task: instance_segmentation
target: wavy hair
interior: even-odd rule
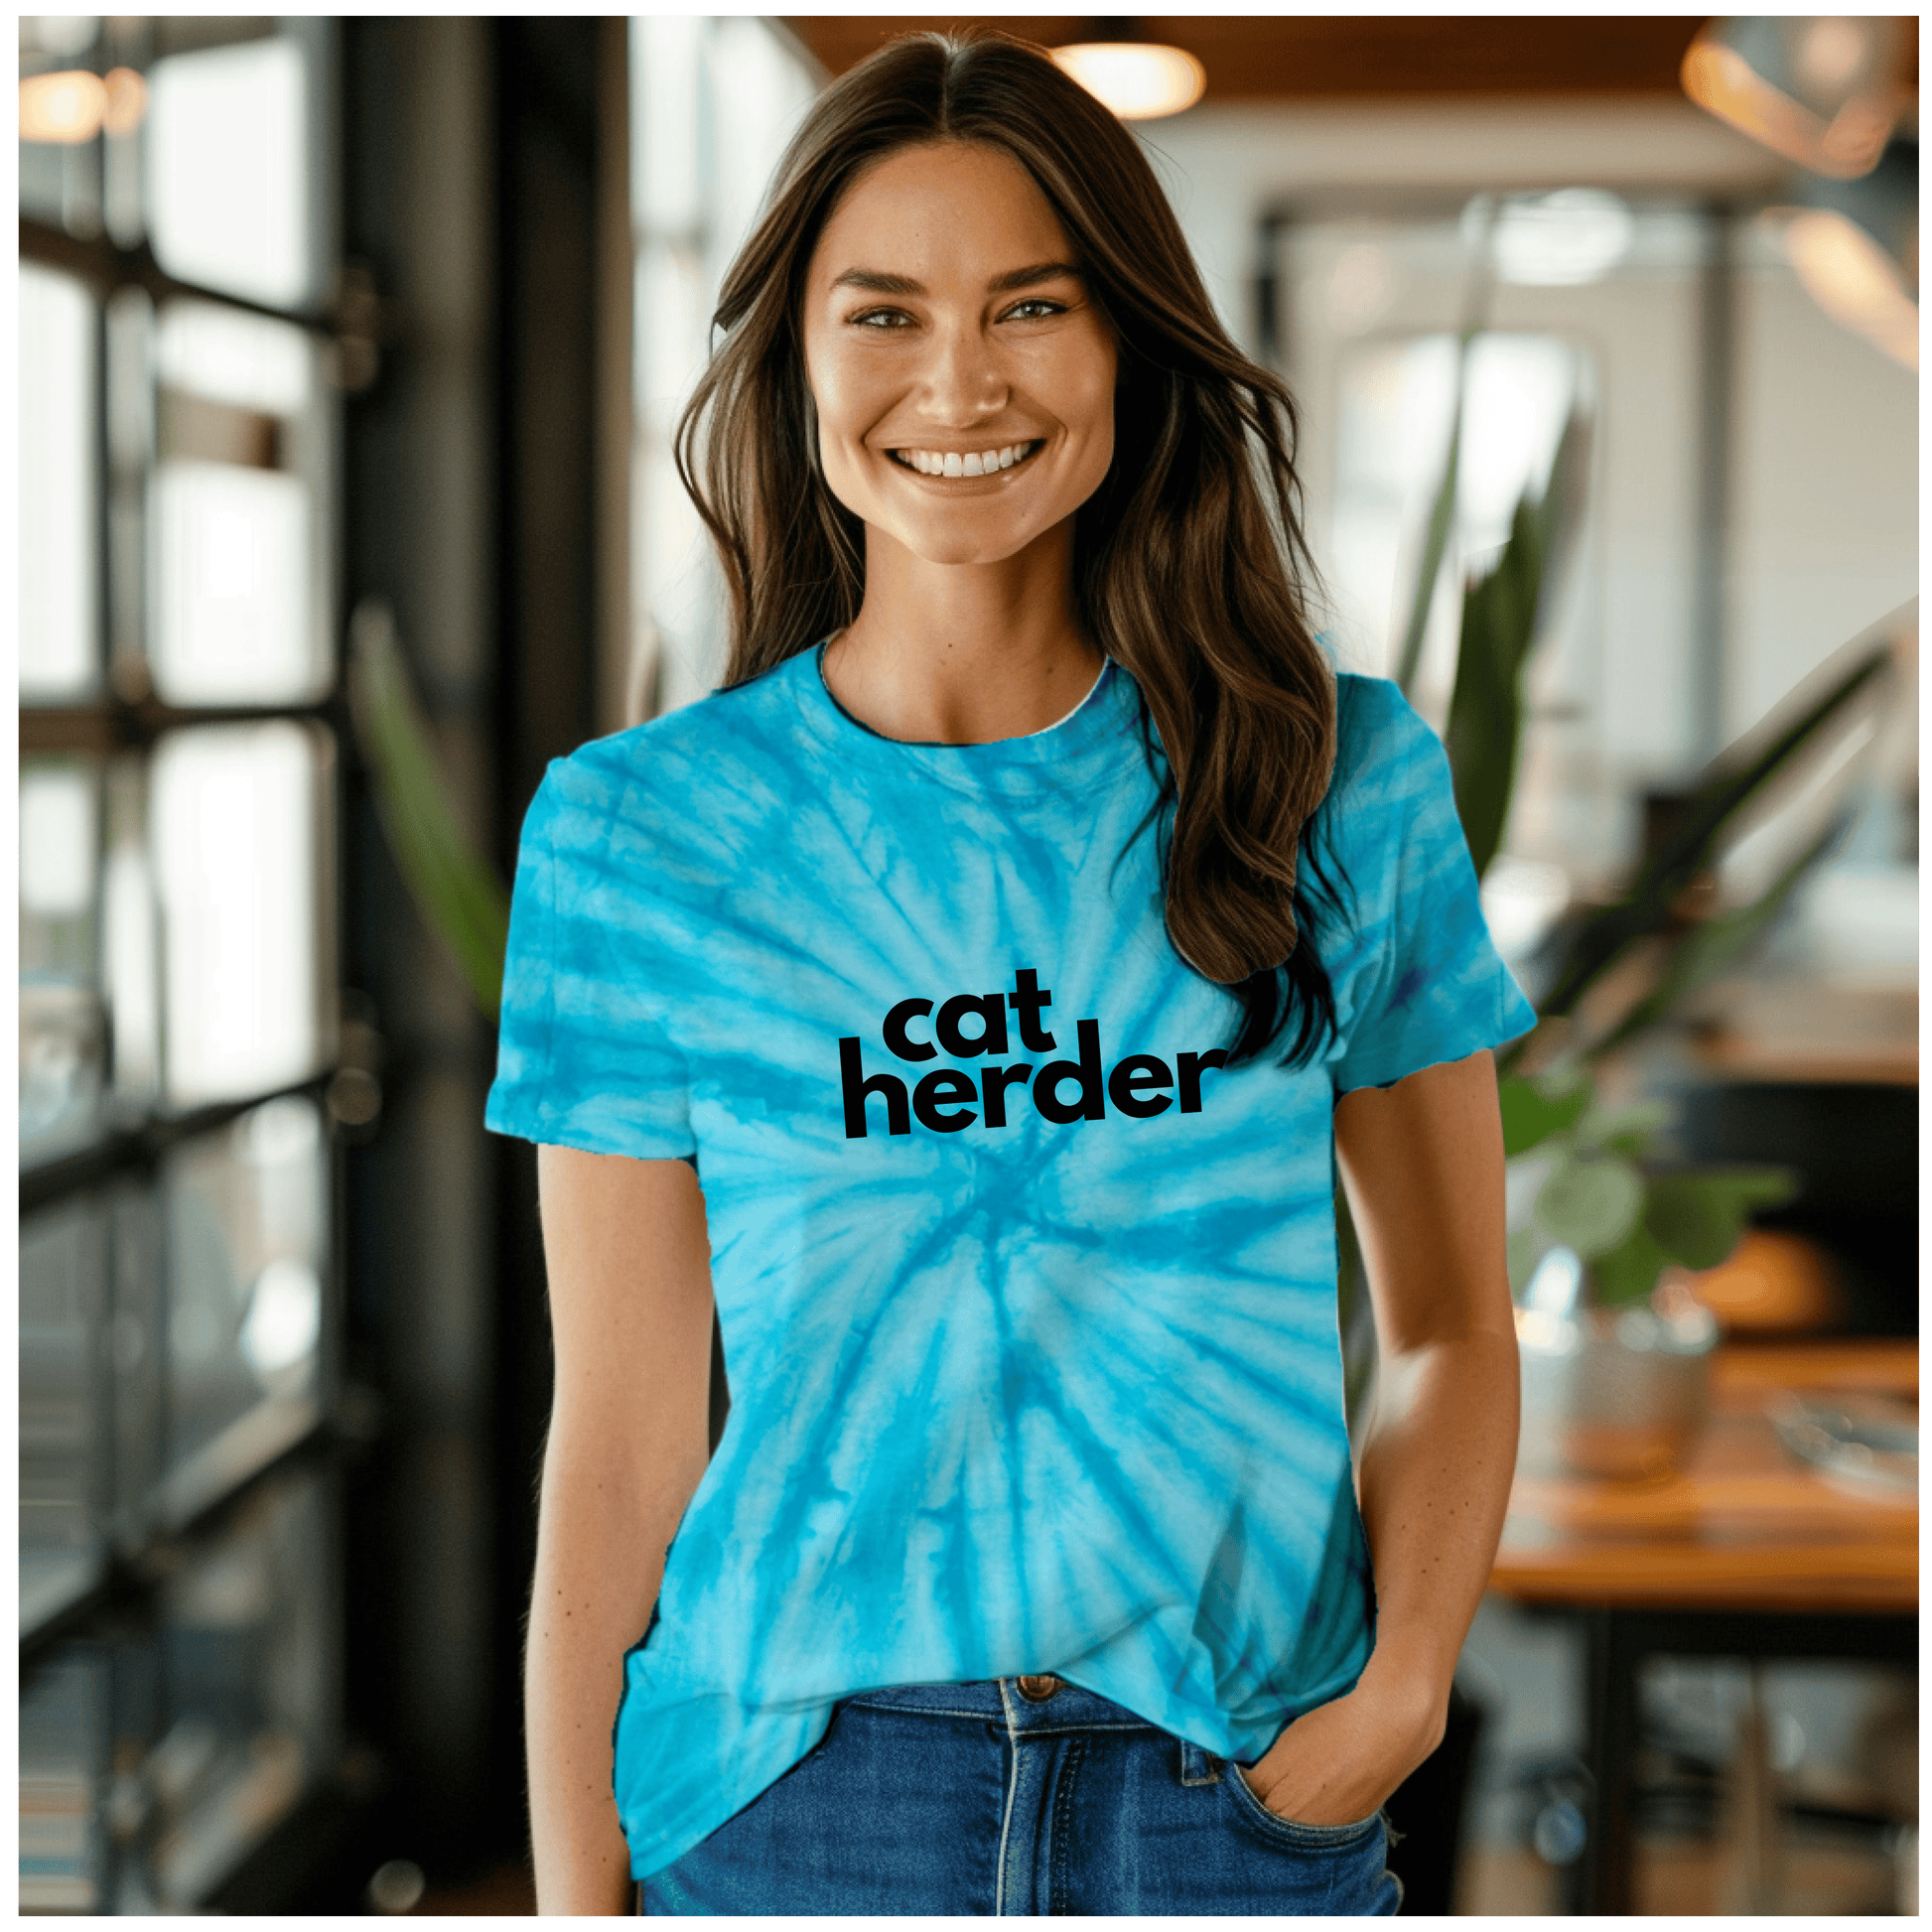
[[[1120,350],[1113,465],[1075,519],[1074,604],[1096,643],[1134,677],[1157,793],[1154,811],[1169,936],[1183,963],[1233,993],[1242,1008],[1229,1056],[1245,1060],[1274,1044],[1294,1018],[1284,1062],[1306,1061],[1335,1023],[1333,992],[1314,948],[1311,912],[1334,903],[1314,857],[1314,837],[1335,755],[1335,681],[1304,611],[1313,573],[1302,530],[1294,404],[1284,384],[1241,352],[1218,322],[1172,208],[1139,145],[1108,110],[1035,49],[1002,36],[918,34],[895,40],[840,78],[817,100],[781,160],[764,214],[730,268],[713,322],[720,343],[677,429],[678,471],[720,552],[732,608],[727,687],[754,679],[857,618],[865,587],[863,526],[823,479],[805,360],[801,310],[809,262],[829,213],[867,167],[903,148],[957,140],[999,149],[1025,168],[1051,207]]]

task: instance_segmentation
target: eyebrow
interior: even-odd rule
[[[833,287],[852,287],[872,293],[916,296],[926,294],[924,286],[913,278],[855,267],[845,271],[834,280]],[[1078,270],[1066,262],[1051,261],[1035,264],[1009,271],[991,280],[987,286],[989,293],[1004,293],[1059,278],[1080,279]]]

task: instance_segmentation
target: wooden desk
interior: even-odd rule
[[[1631,1767],[1638,1736],[1637,1675],[1646,1654],[1846,1656],[1916,1661],[1918,1498],[1835,1481],[1789,1455],[1768,1421],[1766,1403],[1785,1392],[1882,1393],[1917,1402],[1917,1344],[1913,1340],[1725,1345],[1715,1357],[1713,1419],[1681,1474],[1655,1483],[1615,1483],[1587,1478],[1517,1478],[1491,1587],[1519,1603],[1578,1613],[1585,1623],[1590,1679],[1586,1760],[1592,1777],[1592,1816],[1577,1905],[1582,1911],[1627,1913],[1631,1849]]]

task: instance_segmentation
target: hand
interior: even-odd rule
[[[1254,1767],[1233,1766],[1268,1809],[1293,1822],[1321,1826],[1352,1823],[1372,1815],[1440,1742],[1446,1719],[1445,1701],[1365,1673],[1352,1692],[1310,1711],[1289,1725]]]

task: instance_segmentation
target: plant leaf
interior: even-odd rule
[[[1506,1159],[1513,1159],[1554,1135],[1567,1132],[1585,1112],[1591,1099],[1591,1088],[1586,1084],[1562,1095],[1548,1095],[1538,1083],[1519,1075],[1499,1081],[1498,1093]]]
[[[1551,1245],[1548,1237],[1540,1228],[1530,1225],[1515,1230],[1506,1237],[1506,1264],[1512,1295],[1520,1300],[1542,1257]]]
[[[1590,1265],[1591,1295],[1598,1307],[1611,1308],[1640,1304],[1649,1297],[1671,1259],[1650,1234],[1642,1222],[1636,1223],[1615,1247],[1594,1258]]]
[[[1729,825],[1755,793],[1821,739],[1829,727],[1846,722],[1853,702],[1891,670],[1893,646],[1887,641],[1856,650],[1848,667],[1792,720],[1774,725],[1768,735],[1750,733],[1713,762],[1670,838],[1648,862],[1622,897],[1588,916],[1579,925],[1541,1007],[1542,1016],[1571,1015],[1587,990],[1633,944],[1668,923],[1672,905],[1714,858]]]
[[[1500,847],[1513,793],[1523,733],[1525,671],[1550,608],[1555,560],[1567,552],[1580,510],[1588,419],[1573,408],[1553,458],[1548,482],[1541,495],[1526,491],[1514,510],[1509,540],[1491,570],[1470,582],[1464,595],[1455,678],[1443,739],[1452,769],[1457,810],[1475,871],[1480,878]]]
[[[1432,506],[1405,631],[1397,653],[1395,680],[1406,696],[1412,693],[1435,592],[1453,523],[1458,485],[1462,421],[1471,346],[1481,332],[1493,284],[1491,242],[1496,214],[1495,201],[1486,199],[1480,210],[1458,339],[1450,427],[1444,470]]]
[[[1436,588],[1452,523],[1458,481],[1464,361],[1467,345],[1466,338],[1459,355],[1454,411],[1444,471],[1428,522],[1409,618],[1398,654],[1396,680],[1406,696],[1412,692]]]
[[[493,1019],[498,1011],[508,924],[508,895],[490,865],[478,853],[457,824],[427,731],[412,698],[387,610],[370,602],[359,608],[352,622],[348,686],[355,739],[369,769],[376,806],[393,854],[425,922],[452,954],[482,1012]]]
[[[1629,1163],[1615,1156],[1572,1156],[1561,1161],[1538,1193],[1534,1209],[1536,1220],[1554,1239],[1590,1261],[1623,1241],[1642,1214],[1646,1194],[1642,1177]]]
[[[1665,1252],[1688,1267],[1702,1269],[1717,1266],[1732,1252],[1753,1207],[1776,1205],[1791,1198],[1797,1190],[1797,1178],[1789,1170],[1764,1167],[1691,1171],[1652,1176],[1644,1213],[1644,1227]]]
[[[1579,1122],[1574,1136],[1580,1145],[1601,1148],[1633,1160],[1641,1155],[1651,1138],[1669,1124],[1673,1114],[1671,1104],[1661,1100],[1635,1102],[1622,1107],[1593,1110]]]
[[[1613,1028],[1587,1049],[1587,1058],[1598,1058],[1667,1015],[1678,1005],[1743,955],[1782,910],[1801,882],[1846,828],[1846,815],[1840,814],[1813,840],[1755,900],[1693,925],[1673,949],[1654,987]]]

